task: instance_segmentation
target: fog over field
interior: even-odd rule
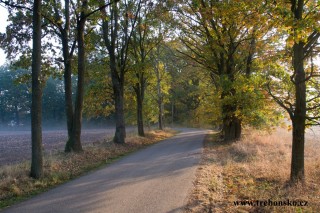
[[[14,131],[14,128],[4,130],[0,130],[0,166],[16,163],[25,160],[31,159],[31,132],[25,129],[27,127],[20,127],[20,130]],[[47,127],[43,132],[43,145],[45,154],[49,154],[53,152],[63,151],[67,138],[67,131],[57,127],[51,128]],[[88,126],[88,127],[82,130],[82,136],[81,134],[82,143],[85,144],[93,143],[97,141],[102,141],[106,139],[112,139],[116,128],[111,127],[105,128],[96,128]],[[136,129],[133,127],[128,127],[127,132],[132,132]]]
[[[8,128],[5,130],[0,130],[0,166],[20,162],[31,158],[31,132],[25,127],[20,127],[20,129],[15,131],[15,128]],[[67,131],[60,128],[56,126],[52,128],[45,126],[43,133],[43,144],[45,153],[48,154],[59,151],[63,151],[67,138]],[[106,139],[112,139],[115,129],[111,126],[103,128],[102,127],[98,128],[95,126],[87,126],[82,132],[82,144],[88,144],[93,143],[97,141],[102,141]],[[306,145],[310,146],[310,145],[317,149],[320,149],[320,127],[313,127],[306,130]],[[126,129],[128,133],[136,131],[136,127],[130,127]],[[286,134],[290,135],[292,132],[287,132]],[[278,131],[285,132],[284,130],[280,130]],[[287,138],[291,140],[291,136]]]

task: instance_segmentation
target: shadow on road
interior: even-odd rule
[[[182,133],[170,139],[164,141],[128,156],[103,169],[79,178],[54,189],[35,198],[20,204],[17,209],[9,209],[4,212],[18,212],[22,210],[26,211],[41,212],[176,212],[184,206],[186,196],[191,187],[195,171],[201,157],[203,141],[206,131],[191,131]]]

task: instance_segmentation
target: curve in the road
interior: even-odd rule
[[[192,188],[196,170],[201,157],[204,137],[207,133],[207,130],[184,129],[184,131],[176,136],[137,152],[126,157],[100,170],[79,178],[10,208],[5,209],[3,212],[8,212],[12,213],[16,212],[45,213],[57,212],[61,213],[65,212],[76,213],[87,212],[94,213],[99,212],[122,213],[137,213],[178,212],[182,211],[185,204],[188,193]]]

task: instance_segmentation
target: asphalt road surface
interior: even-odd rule
[[[19,213],[61,213],[65,212],[76,213],[88,212],[93,213],[149,213],[182,212],[187,201],[187,197],[193,186],[193,181],[195,177],[195,173],[199,163],[202,151],[203,141],[207,131],[203,130],[189,129],[184,129],[183,132],[172,138],[164,141],[132,154],[102,169],[67,183],[15,206],[6,209],[2,212]]]

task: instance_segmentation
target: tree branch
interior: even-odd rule
[[[287,111],[291,119],[293,119],[294,116],[293,111],[293,110],[286,106],[284,102],[281,101],[279,97],[275,96],[272,92],[270,86],[270,82],[268,82],[266,86],[267,86],[267,91],[269,94],[276,102],[277,103],[283,108]]]

